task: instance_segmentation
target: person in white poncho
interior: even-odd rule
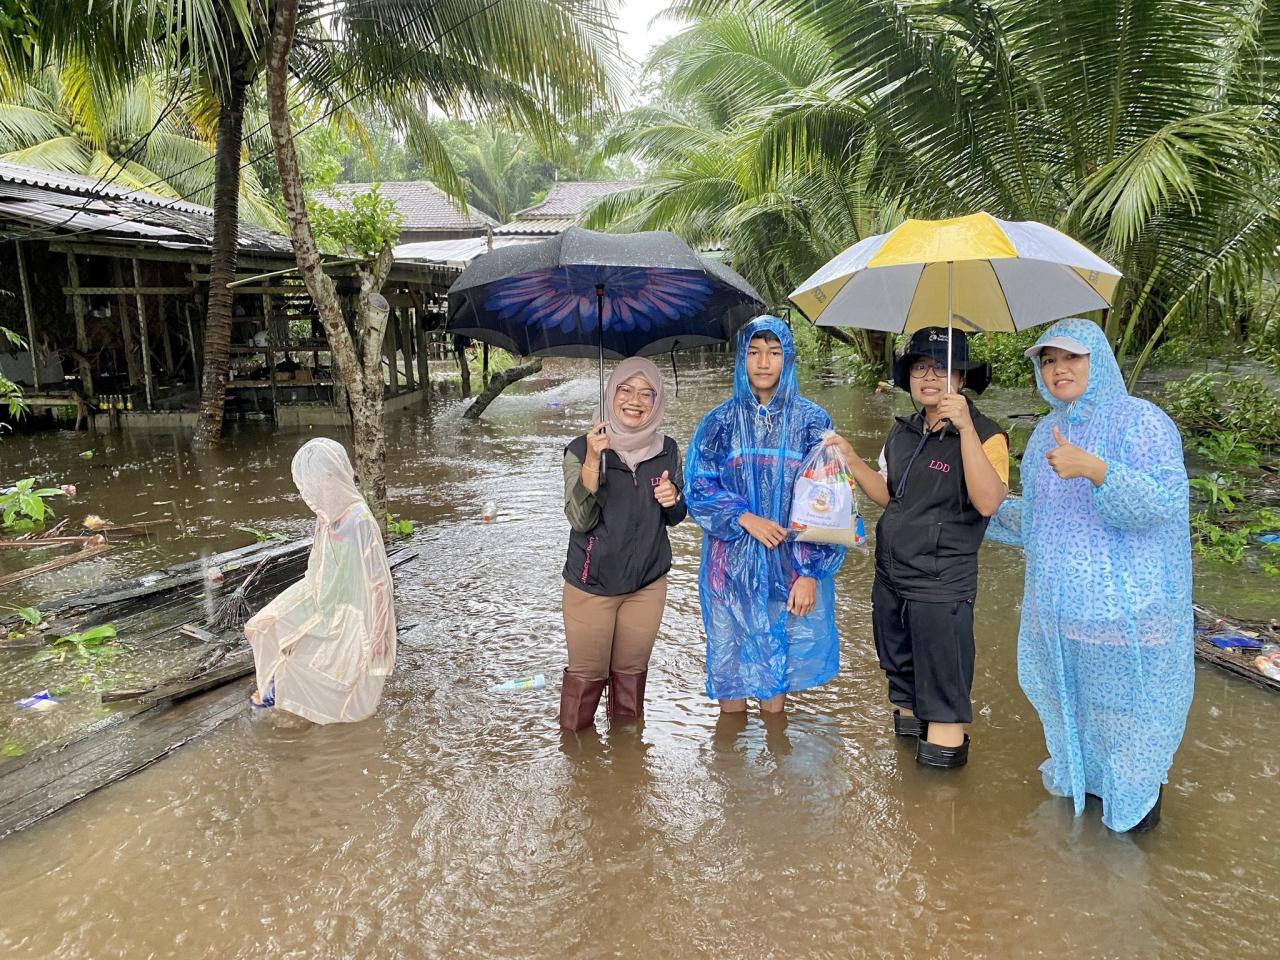
[[[344,448],[332,439],[319,438],[308,441],[293,458],[292,475],[304,502],[317,514],[314,540],[304,578],[286,589],[246,623],[245,634],[254,651],[258,687],[252,699],[255,706],[273,706],[321,724],[360,721],[375,713],[384,685],[394,666],[396,632],[391,574],[379,526],[356,487],[353,468]]]

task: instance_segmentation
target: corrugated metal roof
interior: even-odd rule
[[[453,266],[463,266],[490,250],[487,236],[449,240],[415,242],[398,245],[393,252],[396,262],[413,261],[443,264]],[[532,242],[543,238],[531,237],[497,237],[495,230],[494,248]]]
[[[44,238],[91,233],[98,237],[147,241],[173,247],[210,249],[213,236],[213,211],[209,208],[147,193],[98,184],[97,179],[0,161],[0,217],[22,228],[8,231],[20,238],[29,232]],[[239,248],[244,252],[292,253],[292,244],[286,236],[242,221],[238,232]]]
[[[559,234],[569,227],[577,225],[578,219],[571,217],[566,218],[516,219],[509,223],[494,228],[493,233],[497,236],[523,235],[530,236],[549,236]]]
[[[127,188],[92,177],[34,167],[0,160],[0,182],[49,188],[62,192],[70,192],[85,196],[96,196],[130,200],[138,203],[197,213],[212,213],[209,208],[153,193]]]
[[[345,198],[355,194],[369,193],[376,184],[381,195],[393,203],[403,218],[402,231],[444,230],[475,231],[497,225],[497,221],[472,206],[465,215],[451,197],[429,181],[402,181],[378,183],[337,183],[331,192],[316,192],[316,199],[335,209],[350,209],[350,201]]]

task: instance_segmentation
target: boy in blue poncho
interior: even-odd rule
[[[1073,798],[1076,815],[1082,814],[1088,794],[1102,798],[1104,824],[1114,831],[1147,830],[1159,821],[1161,791],[1184,731],[1194,685],[1192,584],[1187,479],[1179,431],[1159,407],[1129,394],[1104,332],[1092,321],[1075,318],[1055,322],[1029,351],[1039,391],[1053,409],[1035,428],[1021,463],[1023,497],[1004,502],[987,531],[987,537],[1025,549],[1026,575],[1018,642],[1018,673],[1021,686],[1040,716],[1050,757],[1040,766],[1045,786],[1053,794]]]
[[[690,515],[703,529],[700,580],[701,605],[707,637],[707,693],[727,714],[745,711],[747,698],[757,698],[764,713],[782,712],[787,692],[803,690],[832,680],[839,667],[838,636],[834,620],[834,575],[844,560],[844,547],[787,540],[793,486],[806,456],[832,426],[827,412],[798,394],[794,342],[787,324],[774,316],[755,318],[739,333],[733,397],[706,415],[694,435],[686,459],[684,494]]]

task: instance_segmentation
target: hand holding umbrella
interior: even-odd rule
[[[609,438],[605,431],[609,422],[605,420],[595,425],[586,435],[587,443],[587,455],[582,468],[582,481],[584,486],[589,492],[594,493],[598,490],[603,466],[604,451],[609,448]]]

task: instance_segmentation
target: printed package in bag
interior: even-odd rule
[[[791,537],[797,541],[833,544],[863,549],[867,548],[864,520],[857,506],[856,481],[837,449],[820,444],[809,452],[794,486],[790,516]],[[833,434],[829,431],[823,435],[824,439]]]

